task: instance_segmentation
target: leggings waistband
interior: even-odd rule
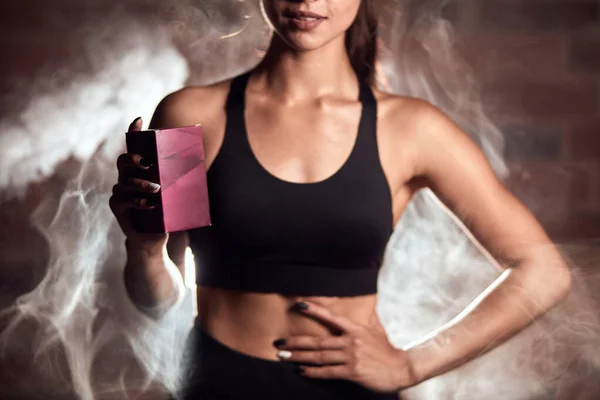
[[[267,368],[276,368],[280,369],[289,367],[293,368],[294,366],[290,363],[283,362],[278,360],[272,360],[258,357],[244,353],[228,346],[211,335],[203,329],[198,319],[197,319],[194,324],[193,330],[198,342],[198,347],[196,350],[202,357],[202,354],[224,357],[232,361],[243,363],[249,363],[255,366],[259,366]]]

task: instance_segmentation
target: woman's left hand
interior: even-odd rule
[[[294,306],[295,310],[305,315],[316,319],[340,332],[339,336],[294,336],[278,339],[273,343],[279,350],[278,355],[280,359],[301,364],[299,371],[304,377],[324,379],[343,379],[355,382],[373,391],[380,392],[394,392],[411,385],[413,373],[407,352],[393,347],[378,319],[376,325],[368,327],[357,323],[333,312],[327,308],[311,302],[301,302]]]

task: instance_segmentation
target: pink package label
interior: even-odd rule
[[[139,154],[153,164],[148,170],[139,171],[137,176],[157,183],[161,185],[160,193],[145,196],[151,201],[158,204],[153,210],[132,210],[132,216],[136,229],[141,232],[155,233],[183,231],[210,225],[210,214],[201,126],[131,132],[126,134],[128,152]]]

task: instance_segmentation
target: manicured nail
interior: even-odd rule
[[[302,374],[306,373],[305,372],[305,368],[303,366],[297,365],[295,369],[297,373]]]
[[[148,189],[154,192],[155,192],[161,189],[160,185],[159,185],[155,183],[151,182],[147,184]]]
[[[277,355],[280,359],[287,359],[291,358],[292,354],[290,351],[282,350],[278,352]]]
[[[139,162],[143,167],[149,167],[153,164],[150,161],[145,158],[141,158]]]
[[[296,302],[291,308],[292,311],[304,311],[308,309],[308,304],[304,302]]]
[[[148,200],[146,203],[147,206],[154,207],[158,205],[158,204],[159,203],[154,200]]]
[[[138,122],[142,117],[140,117],[142,116],[138,117],[134,120],[134,124]]]
[[[286,344],[286,340],[282,338],[275,340],[273,343],[274,346],[277,347],[282,346]]]

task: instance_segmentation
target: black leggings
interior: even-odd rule
[[[376,393],[350,381],[314,379],[304,377],[298,374],[293,363],[262,359],[244,354],[228,347],[203,331],[196,322],[188,341],[188,359],[184,387],[177,398],[188,400],[225,400],[250,399],[273,400],[277,399],[296,400],[398,400],[398,393]]]

